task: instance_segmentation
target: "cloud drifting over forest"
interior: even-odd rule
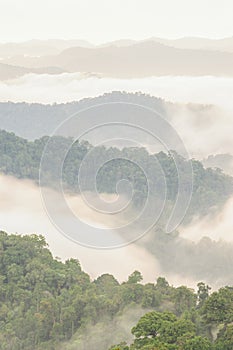
[[[0,91],[1,101],[26,102],[32,103],[34,102],[46,104],[59,103],[65,103],[71,101],[76,101],[87,97],[95,97],[107,92],[116,91],[136,92],[140,91],[175,103],[192,104],[215,105],[214,109],[210,109],[207,113],[200,113],[200,108],[196,111],[195,106],[187,108],[180,105],[177,111],[175,107],[168,112],[171,116],[170,121],[180,135],[191,156],[201,159],[211,154],[226,153],[232,153],[233,145],[232,137],[233,101],[233,78],[201,77],[155,77],[136,79],[120,79],[104,78],[99,76],[76,73],[68,73],[57,75],[42,75],[30,74],[14,80],[0,82]]]
[[[174,102],[189,103],[213,104],[230,109],[232,109],[233,105],[232,99],[233,93],[233,78],[215,77],[208,76],[204,77],[171,77],[167,76],[142,78],[138,79],[122,79],[104,78],[97,75],[78,73],[65,73],[57,75],[50,75],[44,74],[40,75],[34,74],[29,74],[13,80],[5,81],[0,81],[0,91],[1,101],[28,102],[49,103],[60,103],[78,100],[87,97],[94,97],[104,93],[118,90],[130,92],[142,91],[149,94]]]
[[[121,281],[127,279],[127,276],[137,269],[143,273],[145,281],[154,281],[159,274],[159,266],[155,258],[151,255],[143,248],[133,244],[120,249],[106,250],[100,250],[83,247],[71,241],[63,236],[53,225],[50,221],[44,209],[41,198],[40,189],[33,182],[26,180],[18,180],[12,177],[0,175],[0,215],[1,229],[9,233],[30,234],[40,234],[44,235],[54,256],[57,256],[63,260],[70,258],[78,258],[84,269],[94,278],[103,273],[109,273],[113,274]],[[78,211],[80,217],[93,225],[103,224],[101,216],[97,214],[93,215],[93,211],[84,204],[80,197],[67,196],[67,199],[72,206],[72,210]],[[63,215],[59,211],[59,205],[55,204],[60,215]],[[120,263],[125,268],[119,269]],[[105,221],[106,226],[108,221]]]

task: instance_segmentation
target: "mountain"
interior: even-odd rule
[[[233,52],[233,37],[229,37],[221,39],[213,39],[197,37],[184,37],[176,39],[167,39],[156,37],[152,37],[147,39],[136,41],[138,40],[123,39],[125,40],[118,40],[99,45],[99,47],[115,46],[120,47],[127,46],[131,46],[138,43],[142,43],[151,41],[157,43],[163,44],[175,48],[183,49],[206,50],[210,50],[226,52]]]
[[[226,38],[220,39],[209,39],[205,38],[187,37],[172,40],[166,39],[158,38],[154,37],[156,38],[149,39],[175,48],[184,49],[206,50],[210,50],[226,52],[233,52],[233,37]]]
[[[233,53],[208,50],[200,50],[176,48],[155,42],[151,40],[142,42],[129,46],[112,46],[91,48],[77,47],[68,48],[60,53],[61,54],[34,58],[21,56],[2,61],[4,63],[15,65],[19,65],[26,68],[57,67],[69,72],[92,72],[101,73],[106,76],[121,78],[139,78],[149,76],[176,75],[203,76],[203,75],[226,76],[233,76]]]
[[[121,102],[138,104],[153,108],[165,116],[167,114],[166,109],[170,104],[158,98],[139,93],[124,93],[115,91],[111,93],[107,93],[101,96],[94,98],[88,98],[78,101],[67,103],[48,105],[33,103],[34,104],[24,103],[0,102],[0,129],[11,131],[22,137],[32,140],[43,136],[52,134],[58,125],[72,115],[83,109],[87,109],[92,106],[106,103],[110,104],[116,102]],[[117,120],[118,118],[115,105],[110,105],[111,111],[111,116],[109,116],[109,121],[113,119]],[[96,114],[96,118],[101,117],[101,112]],[[140,113],[145,117],[146,110]],[[86,115],[91,115],[91,110],[88,114]]]
[[[8,43],[0,44],[0,58],[5,59],[16,56],[22,56],[37,57],[42,56],[59,54],[61,51],[73,46],[86,47],[92,47],[93,45],[83,40],[71,40],[53,39],[48,40],[32,40],[24,42],[14,43]]]
[[[184,37],[176,39],[167,39],[156,37],[152,37],[147,39],[141,40],[124,39],[107,42],[99,45],[95,45],[85,40],[75,39],[71,40],[59,39],[55,39],[41,40],[35,39],[23,42],[18,42],[0,43],[0,59],[7,59],[14,56],[37,57],[52,55],[56,55],[67,49],[72,47],[95,48],[109,47],[113,46],[118,47],[125,47],[152,41],[153,42],[162,44],[176,48],[184,49],[207,50],[211,50],[229,52],[233,52],[233,37],[229,37],[221,39],[214,39],[194,37]]]
[[[127,39],[123,39],[121,40],[117,40],[98,45],[98,47],[102,47],[115,46],[119,47],[130,46],[135,44],[139,41],[135,40]]]
[[[6,81],[7,80],[15,79],[30,73],[39,74],[60,74],[64,72],[65,72],[62,68],[56,67],[50,66],[52,67],[46,67],[30,69],[28,68],[17,66],[6,64],[0,63],[0,80]]]
[[[24,75],[30,73],[31,70],[23,67],[19,67],[6,64],[0,63],[0,80],[3,80],[14,79]]]
[[[192,123],[196,123],[199,127],[205,119],[209,120],[209,116],[216,113],[215,106],[210,106],[189,104],[185,105],[179,104],[173,104],[164,100],[142,93],[127,93],[118,91],[114,91],[95,98],[88,98],[78,101],[67,103],[47,105],[36,103],[26,103],[0,102],[0,129],[4,129],[15,133],[19,136],[32,140],[53,133],[56,127],[70,116],[83,109],[87,110],[86,115],[90,116],[92,112],[88,112],[88,108],[96,105],[108,103],[110,111],[109,116],[109,121],[119,119],[118,111],[115,105],[110,105],[115,102],[125,102],[125,111],[129,108],[127,104],[132,104],[144,106],[152,109],[160,113],[166,119],[170,120],[174,117],[186,115],[192,120]],[[140,113],[141,118],[147,118],[147,110],[141,108]],[[95,116],[101,118],[101,112]]]
[[[45,136],[32,142],[5,131],[0,131],[0,173],[17,177],[31,179],[38,182],[39,169],[43,169],[41,164],[42,154],[46,162],[46,171],[41,173],[40,182],[54,188],[57,182],[57,164],[62,161],[63,165],[63,181],[66,188],[74,193],[80,193],[80,186],[82,191],[93,191],[93,177],[96,182],[96,187],[100,193],[116,194],[116,184],[126,177],[134,190],[132,197],[133,209],[138,210],[149,194],[154,198],[151,208],[154,216],[155,210],[153,205],[161,203],[164,197],[164,180],[166,184],[166,195],[164,204],[168,205],[167,215],[170,211],[170,206],[174,204],[177,198],[177,193],[181,179],[185,179],[185,185],[187,190],[189,185],[189,165],[193,170],[192,180],[193,184],[191,201],[186,215],[187,223],[193,216],[210,214],[211,210],[222,206],[233,195],[233,178],[224,174],[217,169],[205,169],[199,160],[186,160],[172,152],[168,153],[160,152],[151,154],[141,147],[125,147],[121,149],[114,147],[105,147],[104,145],[94,146],[88,143],[83,136],[77,140],[65,137],[55,136],[51,138],[49,152],[43,155],[44,150],[49,138]],[[85,177],[88,181],[80,185],[79,172],[85,157],[90,160],[88,164],[103,164],[95,175],[95,166],[89,167]],[[63,151],[68,150],[66,154],[63,162]],[[122,188],[123,193],[128,196],[127,190]],[[145,216],[151,215],[151,211],[147,211]],[[112,161],[104,161],[109,158]],[[176,167],[179,162],[179,169]],[[150,183],[150,189],[147,188]],[[174,157],[177,161],[175,164]]]

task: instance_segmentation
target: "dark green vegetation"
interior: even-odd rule
[[[109,157],[113,159],[105,164],[100,170],[97,175],[97,187],[99,192],[116,193],[116,183],[122,179],[126,179],[131,183],[134,190],[134,205],[141,204],[147,196],[148,185],[147,178],[149,179],[152,193],[157,197],[161,196],[161,189],[163,186],[165,176],[167,187],[167,202],[168,206],[174,204],[177,195],[178,187],[178,175],[175,163],[173,158],[173,154],[177,157],[180,164],[181,171],[186,175],[186,168],[187,161],[174,153],[166,154],[162,152],[155,154],[150,154],[143,148],[124,148],[120,150],[114,147],[106,148],[102,146],[93,148],[88,142],[83,141],[79,142],[77,141],[73,145],[66,157],[63,170],[63,179],[64,185],[69,190],[79,193],[78,174],[80,165],[84,157],[91,151],[91,158],[90,164],[94,163],[96,159],[103,160]],[[14,176],[18,178],[26,178],[38,181],[41,157],[45,146],[48,140],[46,136],[33,142],[28,141],[5,131],[0,131],[0,171],[5,174]],[[233,179],[229,176],[225,175],[218,169],[205,169],[199,161],[191,160],[194,178],[193,196],[188,214],[189,217],[193,215],[209,213],[210,208],[216,208],[226,202],[233,192]],[[55,157],[59,158],[62,151],[71,140],[60,136],[52,138],[53,150],[50,160],[46,169],[46,177],[50,185],[57,176]],[[140,164],[146,172],[146,177],[143,171],[135,164]],[[88,176],[92,177],[92,169],[90,168]],[[93,188],[85,187],[84,190],[90,191]],[[161,166],[163,172],[161,172],[159,165]],[[89,181],[93,186],[93,180]]]
[[[147,236],[145,241],[139,242],[158,259],[165,274],[168,272],[180,275],[184,277],[205,280],[212,284],[218,281],[218,286],[233,282],[232,271],[233,258],[232,253],[233,245],[222,241],[216,242],[204,237],[198,242],[194,243],[179,236],[178,231],[168,234],[164,233],[163,219],[171,212],[176,198],[177,190],[177,172],[172,154],[159,153],[152,155],[142,148],[124,148],[120,150],[116,148],[93,147],[87,142],[75,142],[68,155],[64,164],[63,181],[65,188],[72,192],[79,192],[78,181],[78,173],[81,161],[91,149],[93,164],[96,158],[102,160],[107,156],[116,159],[106,163],[100,170],[97,177],[97,187],[100,192],[114,193],[116,189],[116,183],[123,178],[128,179],[135,191],[133,199],[134,208],[140,210],[147,195],[147,182],[144,174],[134,163],[141,163],[149,176],[153,194],[156,199],[161,195],[160,191],[163,181],[159,169],[154,162],[155,158],[159,162],[165,174],[167,185],[167,200],[165,213],[155,229]],[[0,131],[0,172],[22,179],[30,179],[38,182],[40,160],[45,146],[48,140],[48,136],[34,141],[28,141],[5,131]],[[218,169],[205,169],[199,161],[191,160],[194,173],[194,182],[193,197],[186,218],[186,224],[195,215],[216,214],[223,204],[232,196],[233,188],[233,181],[231,177],[225,175]],[[68,142],[69,138],[59,137],[53,139],[54,152],[46,170],[48,184],[53,185],[56,174],[54,163],[54,155],[59,158],[61,152]],[[184,172],[187,161],[178,156],[179,161]],[[123,160],[129,157],[132,161]],[[85,190],[91,190],[87,186]],[[90,170],[89,175],[92,175]]]
[[[192,294],[192,291],[183,286],[176,288],[175,293],[181,303],[182,311],[175,310],[175,312],[162,312],[152,311],[145,314],[132,329],[132,333],[134,336],[134,341],[129,347],[126,342],[122,342],[118,345],[112,346],[110,350],[134,350],[138,349],[143,350],[206,350],[231,350],[233,347],[233,329],[232,325],[233,319],[233,288],[229,287],[221,288],[220,290],[209,295],[210,287],[201,282],[198,286],[197,294]],[[171,288],[167,286],[166,294],[172,296]]]
[[[164,278],[159,277],[156,283],[141,284],[142,276],[137,270],[131,274],[126,282],[120,283],[111,275],[105,274],[92,281],[88,275],[83,272],[78,261],[71,259],[64,263],[52,257],[43,237],[34,235],[30,236],[8,235],[1,231],[0,238],[0,350],[75,349],[90,349],[107,350],[115,340],[119,342],[127,336],[123,332],[116,337],[118,330],[114,325],[118,317],[123,318],[129,309],[137,315],[137,309],[140,308],[142,317],[131,331],[134,336],[130,349],[142,349],[153,350],[157,349],[188,350],[231,350],[233,346],[232,328],[233,316],[233,288],[226,287],[209,295],[210,288],[203,283],[199,283],[197,293],[184,286],[173,288]],[[95,337],[95,343],[80,345],[78,335],[89,331],[88,340],[98,328],[101,324],[102,333]],[[123,343],[111,349],[128,349],[128,345]],[[105,334],[103,330],[111,330],[112,334]],[[105,338],[112,341],[104,342]]]

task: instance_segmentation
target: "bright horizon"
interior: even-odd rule
[[[94,46],[104,45],[105,44],[117,41],[127,41],[127,40],[131,41],[136,41],[140,42],[141,41],[154,40],[158,39],[159,40],[169,40],[190,39],[199,39],[216,40],[220,40],[229,39],[233,38],[233,34],[229,36],[225,36],[217,38],[204,36],[188,36],[168,37],[154,36],[137,39],[138,38],[120,38],[111,40],[107,40],[100,42],[96,43],[87,39],[81,37],[79,38],[67,38],[53,37],[45,39],[41,38],[32,38],[24,40],[6,41],[1,41],[0,44],[21,44],[36,41],[55,41],[59,40],[66,41],[83,41],[88,43]]]
[[[117,0],[100,0],[96,2],[89,0],[62,0],[58,2],[54,0],[47,1],[25,0],[18,1],[14,0],[0,0],[1,9],[0,16],[0,42],[22,42],[34,39],[43,40],[58,38],[66,40],[77,40],[77,38],[88,41],[96,45],[115,40],[124,39],[142,40],[153,37],[173,39],[184,37],[194,37],[216,39],[224,38],[233,36],[233,23],[232,19],[233,7],[233,0],[198,0],[194,1],[178,0],[174,2],[170,0]]]

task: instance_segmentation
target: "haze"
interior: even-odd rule
[[[144,1],[136,0],[107,0],[94,1],[88,0],[62,0],[58,1],[52,0],[48,1],[24,0],[20,1],[12,0],[1,0],[0,25],[0,42],[29,40],[33,38],[41,39],[58,38],[74,39],[81,38],[96,43],[119,39],[143,39],[154,36],[170,38],[193,36],[216,38],[231,36],[233,32],[233,24],[232,20],[233,4],[231,0],[198,0],[194,2],[182,0],[173,1],[167,0],[148,0]]]

